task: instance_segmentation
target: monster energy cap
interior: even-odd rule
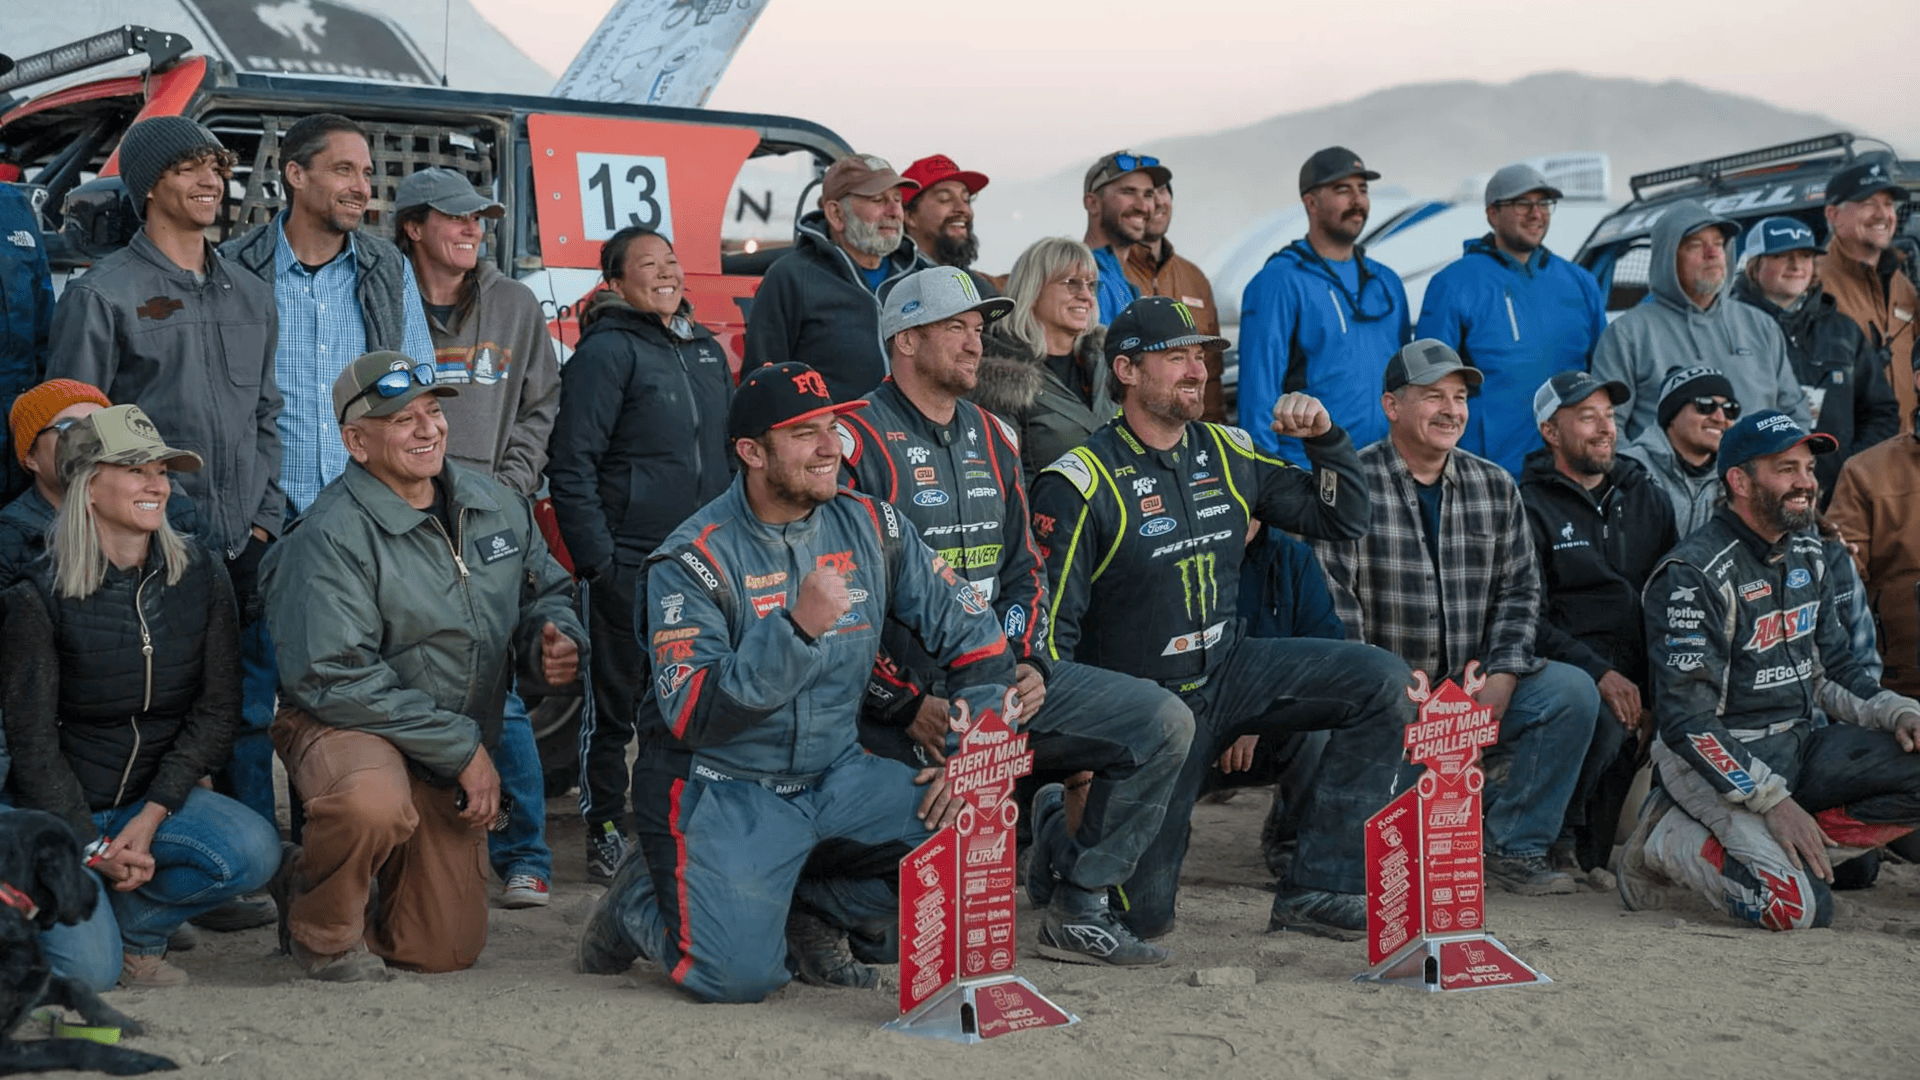
[[[984,325],[991,324],[1012,311],[1014,302],[1004,297],[983,298],[970,275],[964,270],[941,266],[922,269],[899,281],[889,293],[882,312],[881,327],[883,338],[890,339],[903,330],[943,321],[970,311],[980,312]]]
[[[56,455],[56,469],[63,483],[69,483],[85,468],[98,463],[135,465],[164,460],[173,471],[190,472],[202,469],[203,461],[197,453],[168,446],[146,413],[136,405],[122,405],[100,410],[76,421],[61,435]]]
[[[1134,356],[1191,345],[1228,345],[1228,339],[1198,332],[1192,311],[1183,303],[1168,297],[1155,296],[1138,298],[1116,316],[1108,329],[1105,341],[1105,356],[1110,361],[1118,355]]]

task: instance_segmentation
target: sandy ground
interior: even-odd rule
[[[550,802],[550,834],[559,862],[553,906],[542,910],[492,912],[490,944],[474,970],[445,976],[398,975],[387,985],[329,986],[303,981],[290,958],[274,955],[272,929],[205,937],[200,949],[174,957],[196,980],[187,989],[112,993],[107,998],[149,1028],[127,1044],[179,1060],[183,1076],[231,1078],[448,1077],[763,1077],[923,1080],[960,1076],[1121,1077],[1825,1077],[1920,1078],[1920,866],[1890,866],[1872,890],[1843,894],[1837,928],[1777,936],[1738,926],[1702,907],[1628,914],[1610,890],[1531,900],[1493,894],[1488,928],[1556,981],[1552,985],[1443,995],[1350,982],[1364,966],[1364,945],[1264,933],[1270,899],[1256,846],[1265,793],[1245,792],[1228,804],[1200,806],[1169,966],[1129,971],[1061,964],[1024,953],[1017,971],[1082,1020],[1076,1027],[1020,1033],[970,1047],[910,1038],[879,1030],[894,1014],[896,969],[886,969],[881,991],[832,991],[795,984],[759,1006],[693,1004],[646,964],[623,977],[584,976],[571,970],[578,926],[600,890],[584,881],[581,833],[568,801]],[[1237,988],[1189,986],[1196,968],[1252,967],[1258,984]],[[1022,936],[1030,943],[1034,922],[1022,912]]]

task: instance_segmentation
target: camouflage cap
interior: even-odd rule
[[[84,469],[97,463],[132,465],[164,460],[173,471],[192,472],[201,469],[204,461],[197,453],[168,446],[146,413],[136,405],[122,405],[101,410],[74,422],[61,436],[56,455],[56,470],[63,483],[69,483]]]

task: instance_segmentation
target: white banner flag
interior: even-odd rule
[[[555,86],[553,95],[577,100],[691,107],[703,105],[729,64],[738,47],[769,0],[618,0]]]

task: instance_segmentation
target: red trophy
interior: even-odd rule
[[[1033,758],[1024,733],[1014,732],[1001,713],[988,709],[970,721],[963,701],[953,726],[962,735],[958,752],[944,766],[950,791],[965,803],[954,825],[941,829],[900,861],[900,1017],[882,1026],[892,1031],[971,1044],[1019,1030],[1076,1023],[1078,1018],[1056,1007],[1024,979],[1010,974],[1016,960],[1014,828],[1020,813],[1012,796],[1015,780],[1031,772]]]
[[[1366,832],[1369,963],[1374,966],[1355,980],[1404,985],[1438,992],[1548,983],[1553,981],[1521,960],[1485,931],[1481,807],[1484,773],[1478,765],[1481,749],[1498,741],[1498,721],[1471,697],[1486,683],[1475,660],[1465,667],[1465,690],[1448,679],[1430,690],[1428,674],[1417,671],[1408,696],[1419,705],[1419,718],[1406,729],[1407,759],[1428,766],[1415,785],[1367,821]]]

